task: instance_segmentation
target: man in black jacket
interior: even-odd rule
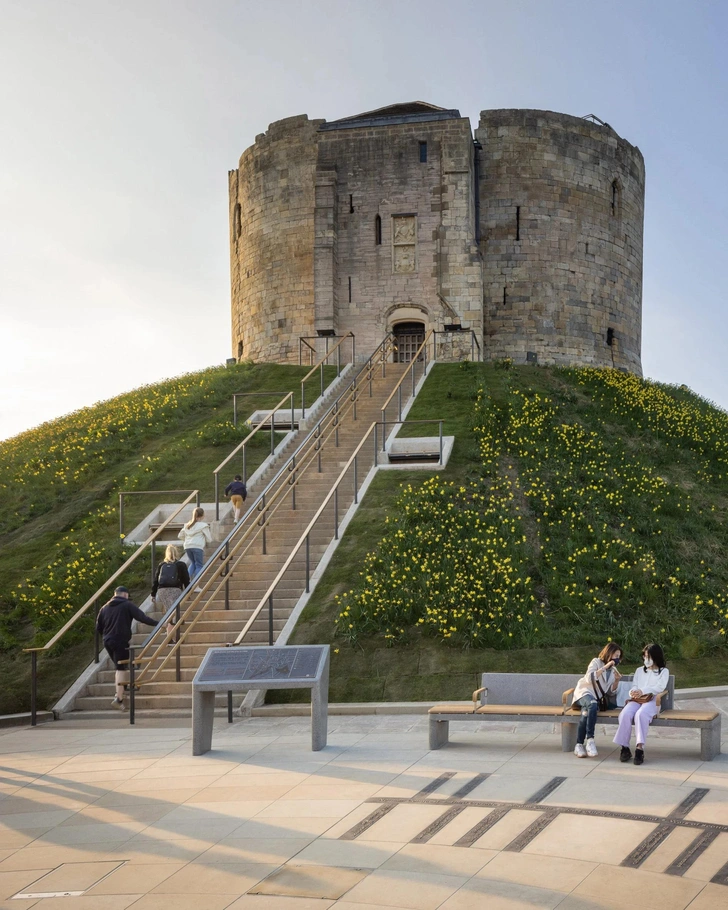
[[[126,587],[120,586],[115,589],[113,598],[103,606],[98,614],[96,628],[115,666],[116,671],[115,675],[116,695],[111,705],[119,710],[124,711],[124,686],[128,681],[128,665],[120,662],[129,660],[129,646],[132,635],[132,623],[134,619],[147,625],[156,626],[157,622],[144,614],[129,598],[129,593]]]

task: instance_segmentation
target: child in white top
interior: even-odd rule
[[[178,538],[182,540],[185,553],[190,563],[190,580],[194,579],[200,572],[204,564],[204,547],[212,542],[210,526],[202,520],[204,516],[204,510],[199,506],[194,509],[191,520],[184,525],[178,534]]]
[[[660,710],[655,697],[666,690],[669,680],[669,671],[666,666],[663,650],[659,645],[653,643],[645,646],[643,653],[644,666],[639,668],[635,672],[629,695],[629,699],[620,713],[618,729],[613,741],[621,746],[620,761],[627,762],[633,757],[629,747],[632,723],[634,722],[636,742],[634,765],[641,765],[644,761],[644,746],[650,723]]]

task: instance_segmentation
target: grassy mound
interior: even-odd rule
[[[250,430],[243,422],[233,427],[232,392],[267,393],[248,400],[250,410],[273,406],[290,390],[299,388],[306,367],[243,364],[208,369],[139,389],[47,423],[0,443],[0,546],[3,556],[3,572],[0,578],[0,670],[4,684],[0,693],[0,714],[27,709],[29,702],[29,659],[21,648],[44,643],[131,554],[121,545],[119,532],[118,493],[122,490],[200,489],[203,501],[214,499],[212,471]],[[48,706],[79,673],[91,655],[91,619],[87,619],[39,665],[40,703]],[[149,592],[149,562],[141,558],[122,580],[140,601]],[[161,498],[154,495],[127,500],[125,527],[133,527]],[[248,459],[249,474],[267,456],[270,442],[262,436]]]
[[[331,641],[336,647],[332,699],[464,697],[482,669],[522,668],[568,672],[582,672],[585,660],[609,638],[619,641],[634,662],[644,641],[660,640],[682,685],[725,682],[728,573],[725,519],[728,488],[728,415],[685,389],[650,383],[616,371],[581,369],[570,370],[465,364],[435,366],[411,414],[412,418],[446,417],[445,432],[458,438],[451,463],[441,475],[381,473],[302,618],[296,641]]]

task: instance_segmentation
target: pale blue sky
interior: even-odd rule
[[[226,173],[270,121],[301,113],[330,120],[399,101],[420,100],[458,109],[475,125],[481,108],[528,107],[599,116],[644,152],[647,172],[643,348],[645,375],[684,384],[728,407],[728,351],[724,258],[728,197],[725,177],[728,3],[703,0],[501,0],[267,0],[0,0],[0,336],[2,340],[0,438],[143,383],[223,361],[230,353]]]

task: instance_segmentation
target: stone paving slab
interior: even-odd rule
[[[212,752],[192,757],[190,729],[181,722],[139,717],[134,728],[121,716],[100,720],[68,720],[40,727],[0,729],[0,909],[139,910],[360,910],[399,908],[446,910],[544,908],[595,910],[637,905],[646,910],[728,910],[728,754],[706,764],[699,760],[694,731],[651,731],[644,765],[620,764],[610,728],[597,728],[598,758],[581,760],[561,752],[559,731],[551,724],[452,724],[450,745],[430,753],[427,716],[373,714],[330,717],[328,747],[311,753],[309,720],[301,717],[252,717],[230,725],[217,720]],[[726,711],[728,698],[705,701]]]

